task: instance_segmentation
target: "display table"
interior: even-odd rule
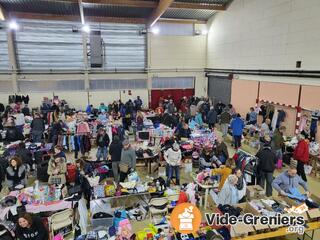
[[[320,160],[319,156],[313,155],[310,154],[310,165],[311,163],[313,173],[315,177],[317,177],[319,172]]]
[[[205,193],[204,206],[204,210],[208,209],[207,208],[208,202],[209,193],[210,189],[213,189],[214,187],[213,183],[212,185],[205,185],[197,181],[197,177],[195,175],[191,175],[195,183],[202,188],[205,189]]]
[[[124,203],[121,204],[124,206],[128,206],[127,203],[128,201],[131,202],[133,197],[137,197],[141,199],[141,200],[150,199],[151,197],[150,193],[148,192],[143,192],[139,193],[132,193],[125,195],[116,196],[100,198],[92,199],[91,202],[94,205],[92,206],[99,205],[101,206],[111,202],[112,200],[116,200],[118,203],[120,200],[124,200]]]
[[[146,166],[148,167],[148,174],[152,174],[152,172],[151,165],[153,161],[157,161],[159,159],[159,155],[157,152],[155,155],[151,156],[137,157],[136,161],[137,160],[144,161]]]
[[[295,234],[297,233],[288,233],[287,231],[288,227],[282,227],[278,229],[279,230],[269,232],[252,235],[243,237],[236,237],[231,239],[238,240],[253,240],[266,239],[273,238],[280,239],[277,237],[280,237]],[[315,239],[314,236],[314,231],[320,228],[320,222],[312,222],[307,224],[308,226],[309,227],[304,230],[307,231],[312,231],[311,237],[310,235],[308,238],[308,236],[305,232],[301,237],[301,239],[305,239],[306,235],[309,240],[310,239]]]
[[[42,204],[28,204],[24,207],[26,207],[26,211],[32,213],[49,212],[53,212],[72,208],[72,203],[71,201],[67,201],[62,200],[58,201],[46,202]]]

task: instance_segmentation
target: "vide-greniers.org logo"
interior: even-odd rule
[[[248,213],[238,217],[234,216],[231,216],[227,213],[223,215],[216,213],[205,213],[206,220],[208,225],[212,226],[213,225],[220,226],[231,225],[235,225],[238,223],[242,223],[246,225],[269,225],[281,227],[287,226],[287,233],[297,233],[303,235],[305,227],[305,221],[303,216],[291,216],[279,214],[279,213],[273,216],[262,216],[264,215],[259,216]]]
[[[222,215],[218,213],[205,213],[205,217],[206,221],[209,226],[222,226],[235,225],[238,223],[242,223],[246,225],[266,225],[282,227],[287,226],[287,233],[297,233],[301,235],[304,233],[305,227],[305,221],[303,216],[286,215],[278,214],[271,216],[259,216],[248,213],[238,217],[229,215],[228,213]],[[171,224],[176,231],[185,234],[195,233],[199,230],[201,222],[201,213],[199,209],[194,205],[189,203],[180,204],[173,209],[170,219]]]

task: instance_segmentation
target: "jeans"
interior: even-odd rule
[[[304,168],[304,163],[298,160],[297,163],[297,173],[302,179],[303,180],[306,182],[307,182],[307,180]]]
[[[119,162],[112,162],[112,169],[114,177],[114,180],[117,184],[119,181]]]
[[[32,131],[32,139],[34,143],[38,143],[42,142],[42,138],[43,132],[41,131]]]
[[[225,164],[226,160],[227,160],[224,154],[220,154],[222,155],[217,156],[219,160],[222,164]]]
[[[283,156],[282,149],[277,149],[279,150],[275,150],[276,156],[278,161],[279,158],[280,159],[282,160]]]
[[[234,145],[236,146],[233,146],[237,149],[241,147],[241,140],[242,136],[235,136],[234,134],[233,138],[234,136]]]
[[[167,185],[169,188],[171,180],[173,177],[173,173],[175,172],[176,181],[176,185],[180,185],[179,172],[180,168],[179,170],[179,166],[173,166],[169,165],[168,168],[168,172]]]
[[[101,156],[102,156],[104,161],[108,160],[107,159],[107,154],[108,150],[106,146],[104,147],[98,147],[97,154],[96,153],[97,161],[100,161]]]
[[[16,128],[18,129],[21,134],[23,134],[24,125],[17,125]]]
[[[221,128],[223,138],[224,137],[226,137],[228,132],[228,128],[229,124],[223,123],[222,125],[221,123]]]
[[[268,197],[272,196],[272,189],[273,173],[271,172],[267,172],[261,171],[260,187],[261,186],[264,190],[265,186],[265,181],[266,183],[266,196]]]
[[[215,123],[209,123],[208,125],[209,129],[213,129],[215,127]]]
[[[248,125],[252,124],[250,125],[256,125],[257,124],[257,120],[252,120],[254,121],[250,121],[249,120]]]

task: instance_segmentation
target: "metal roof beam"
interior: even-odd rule
[[[151,1],[133,0],[83,0],[83,3],[86,4],[98,4],[114,6],[136,7],[139,8],[156,8],[158,5],[159,4],[155,1]]]
[[[84,13],[83,9],[82,0],[78,0],[78,2],[80,14],[81,23],[84,25],[85,23]]]
[[[173,2],[175,0],[160,0],[158,6],[153,11],[147,22],[148,27],[152,27],[159,19],[163,14],[170,6]]]
[[[98,4],[114,6],[134,7],[141,8],[155,8],[159,5],[156,1],[152,1],[132,0],[83,0],[82,2],[85,4]],[[218,10],[222,11],[226,9],[225,5],[220,4],[216,4],[196,3],[174,2],[170,5],[169,9],[170,8],[185,9],[195,9],[214,10]]]
[[[73,21],[81,21],[80,16],[72,15],[64,15],[44,14],[33,13],[19,12],[10,12],[10,16],[12,17],[26,19],[50,20]],[[86,21],[89,22],[102,22],[123,23],[144,24],[145,24],[145,19],[141,18],[132,18],[112,17],[102,17],[90,16],[86,16]]]
[[[2,21],[6,20],[7,17],[5,16],[7,16],[6,12],[2,6],[1,5],[0,3],[0,20]]]
[[[178,2],[173,2],[170,7],[170,8],[187,9],[194,9],[211,10],[222,11],[226,10],[226,7],[224,5],[216,4],[197,3],[196,3]]]

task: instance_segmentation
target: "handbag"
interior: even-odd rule
[[[62,180],[60,176],[51,176],[49,179],[49,184],[54,184],[58,185],[61,184]]]
[[[312,171],[312,168],[314,168],[310,165],[305,164],[304,166],[304,170],[306,175],[310,175]]]
[[[119,171],[125,173],[127,173],[129,170],[129,165],[128,164],[120,163],[119,166]]]
[[[72,196],[74,194],[80,193],[82,192],[81,185],[76,185],[74,186],[73,186],[69,188],[68,187],[68,192],[69,196]]]

